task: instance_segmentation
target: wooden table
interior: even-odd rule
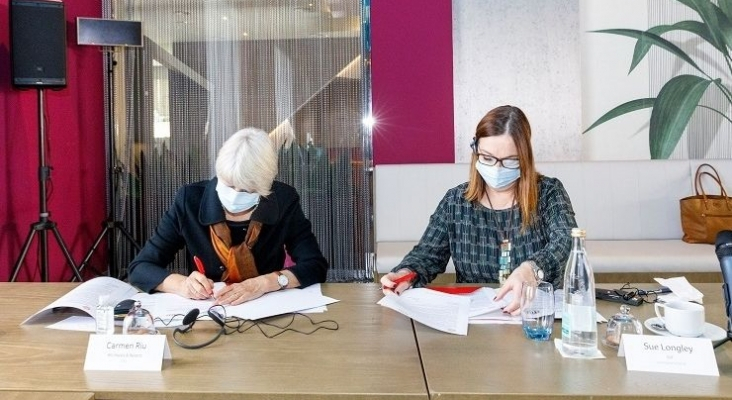
[[[169,336],[173,362],[160,372],[84,372],[83,367],[88,340],[88,333],[50,330],[40,325],[18,326],[24,319],[70,290],[74,284],[58,283],[0,283],[0,307],[5,314],[0,330],[0,391],[24,391],[88,392],[94,394],[96,399],[238,399],[306,399],[325,398],[362,399],[384,397],[399,399],[427,398],[427,392],[411,321],[400,314],[375,304],[383,295],[376,284],[323,284],[323,293],[342,301],[328,306],[326,314],[311,314],[315,320],[334,319],[341,327],[336,331],[321,330],[309,336],[289,332],[270,340],[256,330],[225,336],[209,347],[198,350],[186,350],[175,345]],[[215,332],[214,324],[197,323],[189,340],[201,340]],[[308,324],[298,323],[300,329],[309,329]]]
[[[554,346],[553,341],[535,342],[525,338],[519,325],[470,325],[468,336],[458,336],[442,333],[415,322],[416,335],[430,396],[441,399],[476,399],[488,396],[492,399],[532,399],[548,397],[601,398],[663,398],[667,397],[690,398],[732,398],[732,343],[726,343],[715,350],[720,376],[714,377],[627,371],[624,358],[618,358],[615,350],[600,344],[600,349],[607,358],[603,360],[563,359]],[[720,284],[693,284],[705,294],[706,321],[726,329],[726,317]],[[648,304],[638,307],[631,307],[631,313],[642,321],[654,316],[653,306]],[[619,311],[618,304],[598,300],[598,311],[607,319]],[[561,337],[561,321],[556,321],[553,338]],[[606,324],[598,326],[599,338],[605,334]],[[600,286],[614,289],[619,286],[605,284]],[[653,334],[644,328],[644,334]]]
[[[55,400],[94,400],[95,398],[92,393],[75,392],[74,393],[62,392],[41,392],[19,391],[0,391],[0,397],[4,400],[46,400],[50,399]]]

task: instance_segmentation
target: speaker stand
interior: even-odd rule
[[[88,264],[104,237],[109,234],[108,259],[108,275],[120,279],[124,278],[120,273],[121,268],[117,266],[116,248],[117,244],[117,229],[133,245],[138,252],[142,249],[133,236],[125,227],[123,222],[117,219],[115,202],[116,198],[116,187],[118,179],[118,174],[122,172],[120,168],[116,166],[116,147],[114,127],[114,67],[116,63],[113,57],[113,50],[107,50],[105,59],[107,74],[106,80],[107,84],[107,101],[106,101],[108,124],[105,144],[106,148],[108,192],[107,203],[108,214],[106,220],[102,222],[102,229],[91,247],[86,254],[78,269],[83,270]]]
[[[24,244],[20,255],[14,266],[10,281],[15,282],[20,269],[27,255],[32,242],[37,233],[39,236],[40,260],[41,278],[43,282],[49,282],[48,247],[48,230],[52,231],[57,242],[62,251],[67,262],[74,274],[75,279],[83,280],[79,270],[73,260],[57,228],[57,224],[50,219],[50,212],[48,211],[47,198],[46,181],[50,179],[51,172],[51,168],[46,165],[46,139],[44,115],[44,89],[38,88],[39,153],[39,170],[40,204],[39,221],[30,225],[30,230]]]

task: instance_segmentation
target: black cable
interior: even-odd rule
[[[261,320],[251,320],[236,318],[230,319],[238,323],[234,332],[243,333],[255,327],[267,338],[274,338],[286,332],[292,332],[306,335],[310,335],[321,329],[324,329],[334,331],[339,329],[339,324],[334,320],[325,320],[316,322],[310,317],[301,313],[290,313],[290,321],[283,326],[278,325],[265,319]],[[315,329],[309,331],[305,331],[291,327],[297,316],[305,317]],[[279,332],[272,334],[267,333],[261,326],[265,326],[279,329]],[[332,323],[333,325],[329,326],[325,324]]]
[[[165,319],[158,317],[154,317],[154,321],[160,322],[164,327],[169,327],[176,319],[181,318],[186,316],[183,314],[175,314],[169,317],[170,318]],[[199,317],[199,319],[201,318],[203,317]]]
[[[647,291],[641,290],[636,287],[630,285],[630,283],[626,283],[620,288],[615,290],[615,293],[623,299],[623,300],[628,301],[636,297],[637,297],[641,300],[641,304],[645,303],[648,304],[656,303],[658,300],[658,292],[652,291]]]
[[[311,317],[301,313],[289,313],[290,319],[283,325],[279,325],[271,320],[283,317],[278,316],[260,320],[252,320],[235,317],[227,317],[225,308],[221,306],[213,306],[208,311],[208,316],[221,327],[214,336],[204,342],[193,344],[183,342],[179,337],[191,331],[194,324],[199,318],[197,309],[191,311],[188,315],[184,316],[184,327],[175,329],[172,336],[175,343],[182,348],[191,349],[199,349],[207,346],[213,343],[223,335],[230,335],[234,333],[244,333],[255,327],[267,338],[274,338],[286,332],[292,332],[306,335],[310,335],[322,329],[334,331],[339,329],[339,324],[334,320],[325,320],[316,322]],[[304,317],[314,328],[310,330],[302,330],[291,327],[298,316]],[[168,319],[154,318],[159,321],[167,327],[174,320],[183,314],[177,314]],[[263,327],[277,328],[279,331],[273,334],[266,331]],[[189,324],[185,322],[192,314],[196,316]]]

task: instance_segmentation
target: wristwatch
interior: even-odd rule
[[[289,278],[284,274],[280,271],[274,271],[277,275],[277,282],[280,287],[280,290],[284,289],[288,286],[289,282]]]
[[[540,268],[538,266],[534,261],[528,261],[528,262],[532,269],[534,274],[535,280],[538,282],[543,281],[543,280],[545,276],[544,271]]]

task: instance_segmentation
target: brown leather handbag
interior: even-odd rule
[[[696,172],[694,182],[696,195],[680,199],[680,209],[683,234],[682,240],[688,243],[703,243],[714,244],[718,232],[722,230],[732,230],[732,198],[728,197],[717,170],[709,164],[700,164]],[[705,175],[711,178],[719,187],[721,195],[706,195],[701,179]],[[712,172],[705,171],[705,167]]]

